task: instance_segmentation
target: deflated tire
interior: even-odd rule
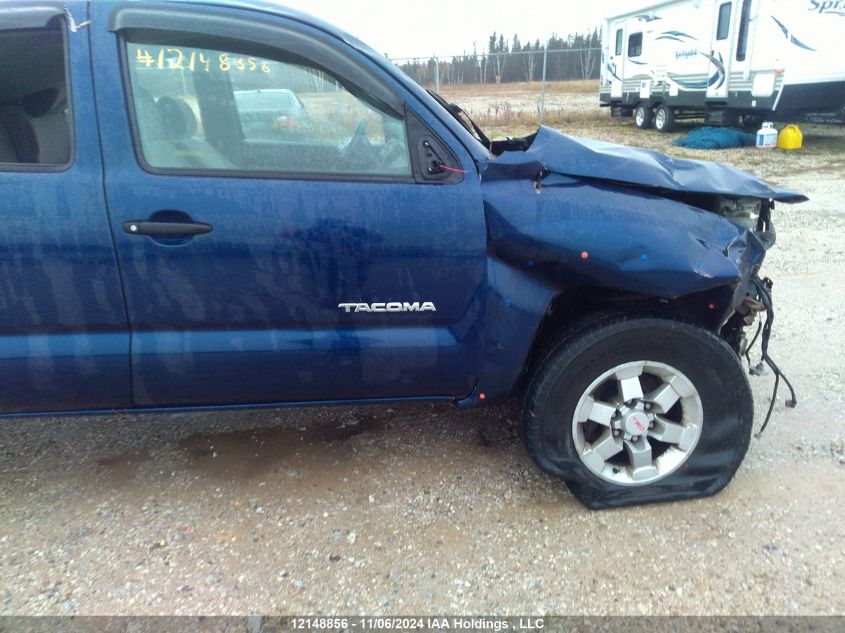
[[[575,496],[591,509],[708,496],[724,488],[733,477],[748,448],[753,420],[753,403],[748,380],[736,355],[718,335],[697,325],[669,318],[619,318],[608,319],[572,330],[550,347],[532,374],[523,400],[522,435],[530,453],[543,470],[563,478]]]

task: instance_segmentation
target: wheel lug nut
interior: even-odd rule
[[[621,433],[621,431],[617,429],[614,429],[612,432],[614,437],[619,437]]]

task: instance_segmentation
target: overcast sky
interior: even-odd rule
[[[479,51],[487,49],[490,33],[503,33],[510,40],[516,32],[522,41],[546,40],[553,32],[562,36],[599,26],[602,18],[630,5],[630,0],[567,0],[525,2],[520,0],[373,0],[275,0],[281,4],[303,11],[338,26],[362,40],[380,52],[395,58],[437,55],[442,56],[470,52],[475,41]]]

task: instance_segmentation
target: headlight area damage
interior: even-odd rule
[[[803,195],[771,188],[748,174],[728,166],[699,161],[673,159],[656,152],[564,136],[545,127],[533,136],[501,143],[493,149],[501,154],[481,166],[491,239],[491,253],[505,262],[531,261],[549,283],[569,286],[590,285],[670,299],[727,286],[744,291],[753,271],[758,268],[775,239],[771,216],[774,201],[795,202],[807,200]],[[721,305],[725,317],[737,304]],[[741,302],[745,294],[733,298]]]
[[[765,309],[767,321],[761,340],[764,360],[781,376],[766,352],[773,314],[769,281],[758,278],[759,269],[776,236],[770,215],[776,201],[791,203],[806,201],[805,195],[772,188],[748,174],[728,166],[700,161],[672,159],[658,152],[569,137],[543,127],[534,136],[492,143],[492,158],[482,163],[482,182],[488,226],[490,284],[502,301],[490,307],[491,323],[501,324],[500,331],[525,332],[525,340],[508,342],[493,337],[487,348],[487,370],[478,391],[495,394],[512,380],[506,369],[515,366],[512,355],[523,348],[538,328],[537,316],[550,308],[577,311],[575,303],[585,301],[584,289],[591,289],[607,301],[641,302],[644,309],[676,306],[680,315],[689,315],[720,334],[738,354],[748,353],[743,330]]]

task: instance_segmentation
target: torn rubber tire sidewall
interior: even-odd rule
[[[733,477],[748,448],[753,421],[753,401],[748,380],[736,355],[719,336],[697,325],[666,318],[617,318],[571,332],[551,348],[528,385],[523,406],[523,435],[532,457],[546,471],[564,478],[576,497],[588,507],[598,508],[675,500],[712,495],[724,488]],[[657,361],[677,368],[691,380],[702,400],[703,418],[701,437],[689,458],[674,472],[655,482],[639,486],[622,486],[601,479],[588,470],[577,454],[572,437],[572,418],[579,399],[593,380],[608,368],[638,360]]]

